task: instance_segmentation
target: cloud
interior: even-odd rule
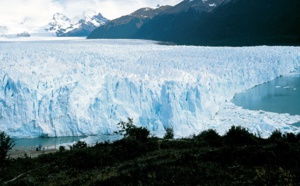
[[[34,25],[38,26],[44,22],[49,20],[52,16],[54,12],[63,10],[60,4],[52,1],[53,0],[45,0],[41,1],[31,0],[11,0],[9,1],[0,1],[0,25],[8,25],[18,23],[20,23],[27,19],[28,20]]]
[[[106,18],[112,19],[125,15],[129,14],[138,9],[144,7],[154,7],[158,4],[163,5],[174,5],[180,2],[182,0],[75,0],[77,1],[71,0],[59,0],[58,2],[62,4],[65,9],[65,14],[71,17],[77,16],[76,13],[81,12],[85,10],[93,10],[93,11],[102,13]]]
[[[99,11],[105,16],[111,19],[119,17],[123,15],[126,15],[131,13],[140,8],[145,7],[156,7],[158,4],[163,5],[174,5],[180,2],[182,0],[100,0],[98,1],[99,5]]]
[[[145,7],[154,7],[158,4],[163,5],[174,5],[180,2],[182,0],[0,0],[0,25],[7,25],[15,23],[20,23],[25,20],[30,20],[30,23],[36,26],[40,26],[44,24],[47,24],[52,17],[54,13],[60,12],[66,15],[71,18],[78,16],[81,16],[84,12],[91,13],[96,13],[100,12],[104,16],[109,19],[113,19],[130,13],[140,8]]]

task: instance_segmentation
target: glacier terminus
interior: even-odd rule
[[[126,121],[128,117],[133,118],[135,125],[147,127],[154,135],[163,135],[166,128],[173,127],[176,136],[188,136],[212,128],[223,134],[232,125],[239,125],[248,128],[250,132],[266,136],[276,129],[289,132],[299,132],[299,128],[289,125],[300,121],[300,116],[259,111],[250,111],[234,105],[230,100],[238,93],[280,76],[299,72],[300,64],[300,47],[275,46],[241,47],[211,47],[158,45],[155,41],[132,40],[78,40],[38,41],[0,41],[0,130],[6,132],[13,137],[19,138],[30,137],[48,137],[111,134],[117,130],[117,122]]]

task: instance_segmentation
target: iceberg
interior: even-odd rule
[[[110,134],[117,130],[117,123],[121,121],[127,121],[127,117],[133,118],[136,125],[146,127],[154,134],[160,136],[164,134],[166,128],[172,127],[177,137],[196,134],[206,129],[212,128],[223,134],[231,125],[240,125],[248,128],[251,132],[266,136],[277,129],[289,132],[297,132],[299,128],[289,125],[300,121],[300,116],[246,110],[234,105],[230,101],[236,93],[240,92],[283,75],[298,71],[300,66],[300,47],[279,46],[273,47],[264,46],[252,47],[215,47],[158,45],[155,41],[133,40],[59,40],[55,41],[0,41],[0,129],[6,132],[14,138],[72,136]]]

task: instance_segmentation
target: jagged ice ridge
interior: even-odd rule
[[[245,126],[252,132],[265,136],[278,128],[284,131],[298,131],[296,127],[288,125],[300,121],[300,116],[295,116],[257,111],[249,111],[233,105],[230,101],[237,93],[280,76],[298,71],[300,64],[300,58],[299,47],[216,47],[182,46],[163,46],[151,41],[131,40],[75,40],[71,41],[46,41],[0,42],[0,129],[5,131],[13,137],[68,136],[110,134],[117,130],[117,123],[122,120],[126,121],[128,116],[134,118],[134,123],[139,126],[145,126],[157,135],[165,134],[165,129],[172,126],[177,136],[187,136],[212,127],[223,134],[232,124]]]

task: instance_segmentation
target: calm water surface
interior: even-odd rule
[[[295,75],[290,75],[277,78],[271,81],[257,86],[251,89],[244,92],[238,94],[233,98],[232,102],[237,105],[250,110],[261,110],[278,113],[288,113],[292,115],[300,115],[300,74],[293,74]],[[300,127],[300,122],[294,125]]]
[[[103,135],[91,136],[82,136],[80,137],[76,136],[66,137],[46,138],[26,138],[14,139],[15,145],[15,147],[37,147],[41,145],[44,147],[49,146],[58,146],[62,144],[64,144],[76,142],[80,140],[84,140],[85,141],[89,144],[95,144],[96,142],[113,141],[120,139],[122,137],[119,135],[107,135],[101,134]]]
[[[15,145],[15,147],[29,147],[33,146],[33,147],[41,145],[44,146],[57,145],[65,143],[69,143],[79,141],[79,140],[85,138],[83,137],[58,137],[56,138],[26,138],[14,139]]]

